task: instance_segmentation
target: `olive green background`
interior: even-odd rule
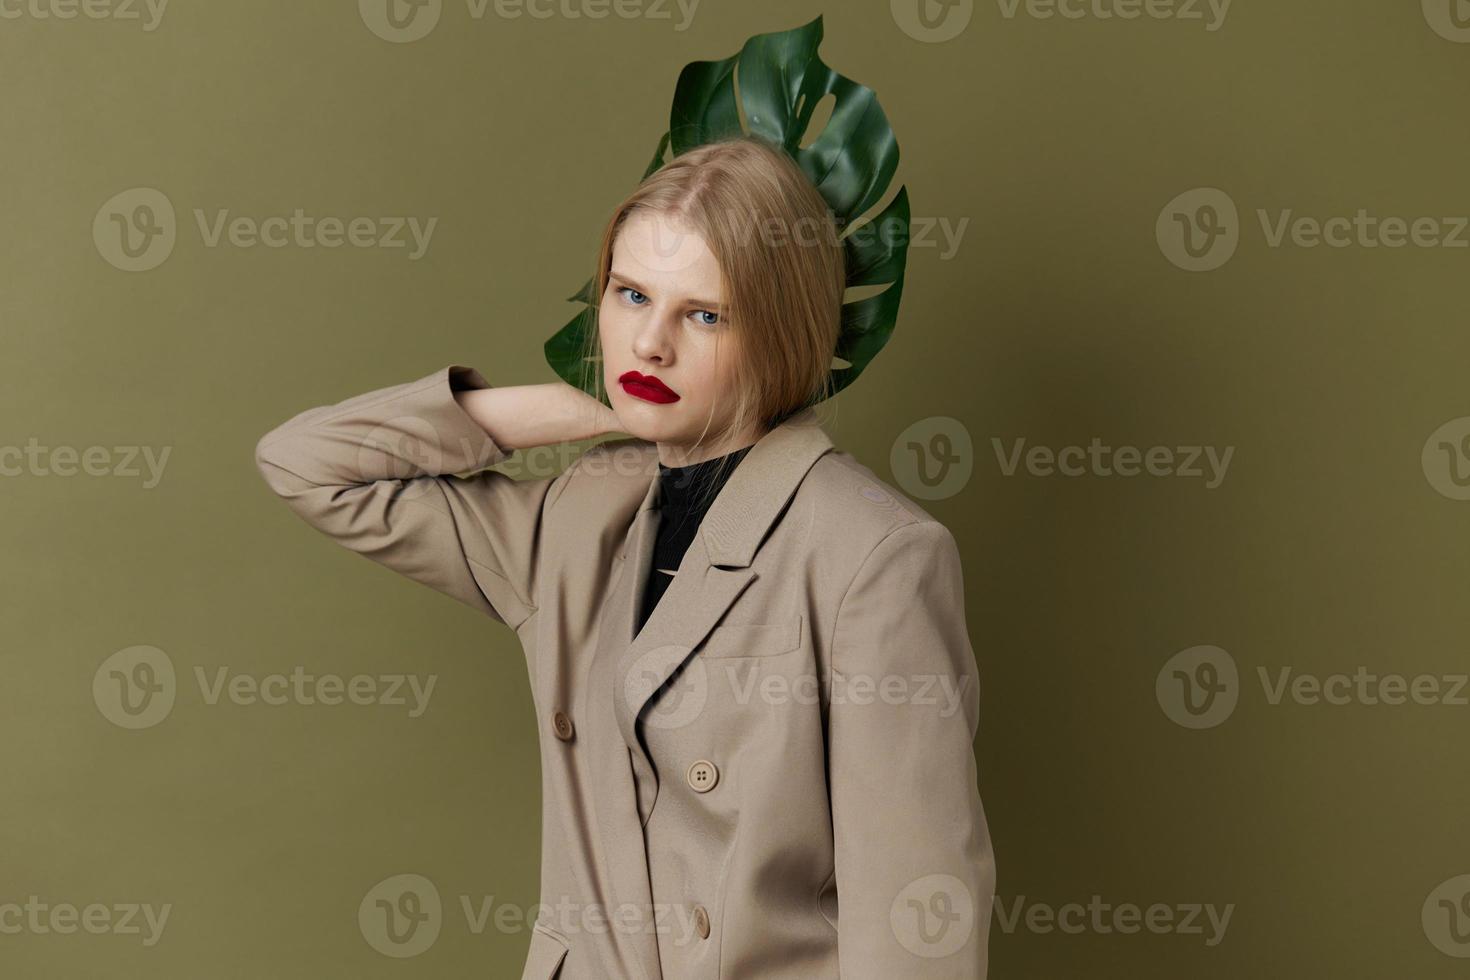
[[[536,732],[522,652],[511,632],[314,534],[269,493],[252,464],[256,439],[295,412],[466,362],[500,385],[553,381],[540,346],[573,312],[602,221],[651,157],[683,64],[733,54],[745,37],[826,16],[825,61],[877,91],[897,133],[915,218],[966,224],[957,253],[915,244],[896,336],[831,414],[833,439],[888,482],[895,438],[921,419],[952,417],[973,439],[972,476],[957,494],[919,502],[958,538],[983,689],[978,771],[998,863],[998,903],[1018,924],[991,920],[992,978],[1454,977],[1468,968],[1430,936],[1470,922],[1430,893],[1470,869],[1465,705],[1269,702],[1257,673],[1451,675],[1467,670],[1470,503],[1438,491],[1420,453],[1441,423],[1470,416],[1465,248],[1270,245],[1256,216],[1464,216],[1470,46],[1441,37],[1417,2],[1234,3],[1217,31],[1201,20],[1040,17],[981,3],[955,39],[929,44],[904,33],[887,4],[703,0],[686,31],[672,18],[474,17],[456,0],[422,41],[390,44],[370,31],[353,3],[172,2],[155,31],[128,20],[1,18],[0,445],[171,447],[163,479],[22,472],[0,479],[0,598],[5,610],[0,726],[0,902],[172,904],[160,942],[137,935],[0,933],[0,977],[518,977],[529,932],[467,922],[460,899],[530,908],[537,899],[539,786]],[[403,249],[205,246],[193,210],[261,217],[438,217],[427,255],[411,262]],[[431,707],[207,703],[194,676],[226,666],[234,673],[437,674]],[[1226,479],[1004,474],[993,444],[1084,445],[1235,447]],[[408,872],[432,879],[446,906],[439,940],[412,960],[378,954],[357,928],[357,905],[378,881]],[[138,186],[162,190],[178,212],[176,248],[157,269],[127,273],[106,262],[90,229],[105,201]],[[128,731],[103,717],[91,688],[107,657],[137,644],[164,650],[179,673],[175,708],[159,725]],[[1200,644],[1222,647],[1240,669],[1239,704],[1224,723],[1196,731],[1170,720],[1154,690],[1169,657]],[[1218,187],[1240,208],[1238,250],[1211,272],[1176,268],[1154,233],[1161,212],[1179,193]],[[1061,931],[1025,915],[1092,902],[1234,907],[1222,942],[1200,932]]]

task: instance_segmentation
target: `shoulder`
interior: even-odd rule
[[[948,527],[903,493],[847,453],[834,449],[824,454],[812,468],[801,488],[821,515],[813,538],[824,543],[812,552],[821,552],[819,574],[835,584],[836,618],[859,632],[882,628],[879,619],[894,616],[962,616],[965,601],[962,557],[955,537]]]
[[[954,547],[954,539],[948,528],[914,501],[847,452],[835,448],[818,457],[799,488],[792,504],[800,504],[803,512],[811,514],[820,537],[830,542],[842,542],[836,550],[856,568],[881,545],[903,544],[923,548]]]

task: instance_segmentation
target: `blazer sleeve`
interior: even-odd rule
[[[843,599],[834,629],[829,717],[830,779],[838,904],[838,949],[841,976],[853,980],[984,980],[987,974],[989,926],[995,888],[995,864],[985,815],[978,791],[974,741],[978,726],[978,670],[966,627],[960,557],[952,534],[939,522],[919,521],[891,530],[865,559]]]
[[[463,476],[509,457],[453,398],[453,391],[491,387],[479,372],[463,365],[449,365],[417,381],[385,388],[300,413],[264,435],[257,443],[254,460],[267,485],[303,520],[346,547],[517,629],[535,610],[538,550],[547,513],[570,475],[570,468],[559,476],[520,481],[490,469]]]

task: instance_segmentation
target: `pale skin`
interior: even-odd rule
[[[752,429],[718,442],[711,437],[728,423],[732,401],[728,368],[741,338],[722,314],[723,281],[718,263],[703,238],[676,217],[639,210],[628,216],[615,242],[608,285],[600,301],[599,327],[605,385],[612,409],[563,381],[455,392],[456,400],[502,449],[510,450],[588,439],[610,433],[625,433],[656,444],[660,461],[667,466],[685,466],[741,449],[756,442],[764,432]],[[628,370],[655,377],[680,397],[662,405],[633,395],[618,381]]]

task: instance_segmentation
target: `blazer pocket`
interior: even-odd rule
[[[801,646],[804,617],[799,616],[786,623],[715,626],[699,649],[700,656],[707,658],[760,657],[781,655],[797,649]]]
[[[563,961],[569,950],[568,942],[537,922],[533,927],[527,958],[521,980],[554,980],[559,976]]]

